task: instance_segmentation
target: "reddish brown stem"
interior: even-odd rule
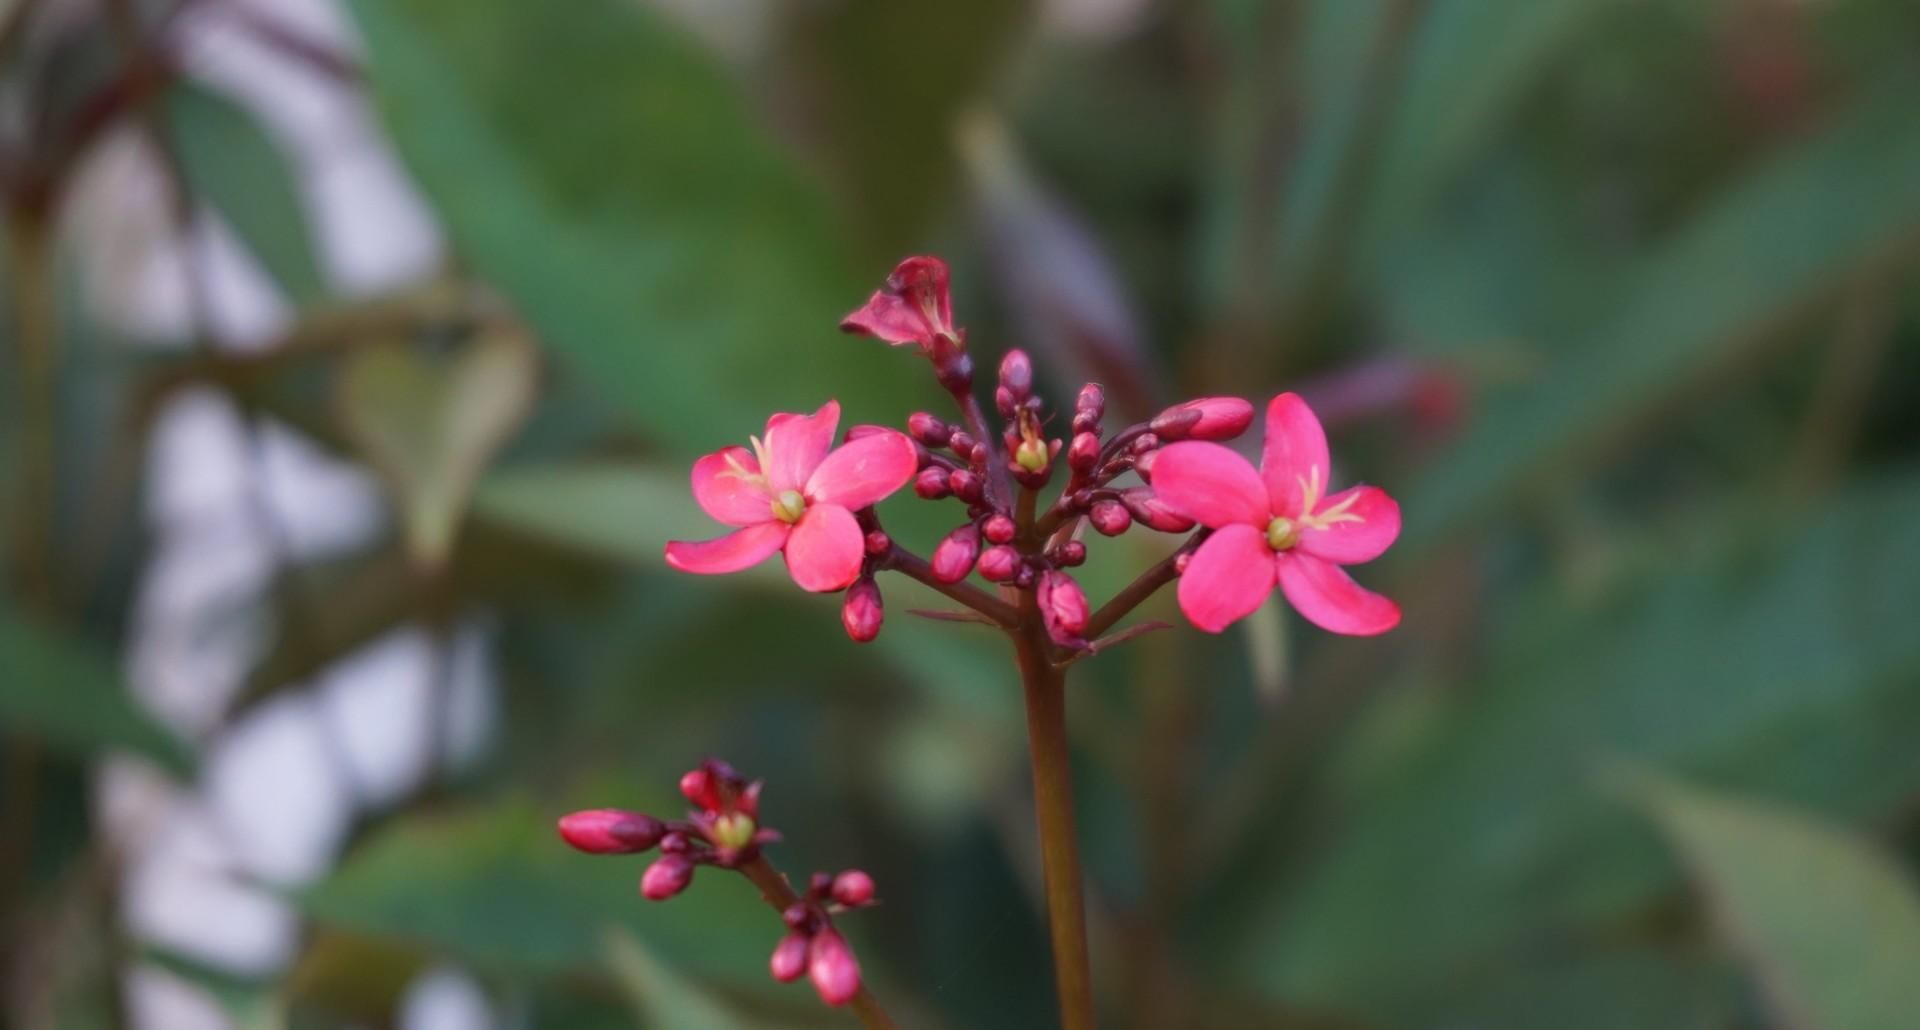
[[[1177,564],[1182,555],[1189,553],[1203,541],[1210,531],[1203,529],[1196,533],[1177,551],[1142,573],[1093,614],[1089,619],[1085,634],[1089,639],[1100,636],[1161,588],[1178,578]]]
[[[893,569],[921,582],[957,602],[982,614],[1001,627],[1011,629],[1018,621],[1018,614],[1012,605],[964,582],[956,583],[942,582],[933,576],[930,564],[924,559],[895,545],[884,560],[884,567]]]

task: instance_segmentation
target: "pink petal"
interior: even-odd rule
[[[829,401],[811,416],[786,413],[775,414],[769,421],[763,442],[768,462],[767,475],[769,492],[774,495],[786,490],[802,490],[810,477],[830,451],[834,442],[840,410],[837,401]]]
[[[692,492],[704,511],[719,522],[733,526],[747,526],[767,521],[770,517],[772,499],[763,480],[748,477],[761,472],[751,451],[743,447],[731,447],[702,458],[693,465],[691,478]]]
[[[899,295],[881,291],[873,294],[865,306],[845,317],[840,324],[841,331],[871,336],[892,344],[918,343],[924,346],[931,345],[932,337],[926,321],[919,311]]]
[[[1380,488],[1360,485],[1329,497],[1319,505],[1319,513],[1337,510],[1345,503],[1344,514],[1356,517],[1361,521],[1337,520],[1324,529],[1308,527],[1302,531],[1297,547],[1306,553],[1343,565],[1369,561],[1384,553],[1399,535],[1401,520],[1398,504]]]
[[[1159,449],[1153,468],[1153,486],[1160,500],[1173,510],[1214,529],[1236,524],[1254,525],[1264,530],[1271,519],[1266,489],[1258,474],[1244,457],[1221,445],[1208,442],[1178,442]]]
[[[780,549],[788,538],[791,527],[775,519],[749,526],[715,540],[690,542],[674,540],[665,547],[665,557],[669,566],[684,572],[709,575],[736,572],[759,563]]]
[[[906,484],[917,473],[918,461],[915,445],[907,435],[891,430],[862,436],[832,452],[814,471],[806,486],[805,495],[814,503],[838,504],[852,510],[866,507],[886,497]]]
[[[848,508],[833,504],[815,504],[808,507],[804,515],[794,526],[785,548],[785,556],[790,573],[796,584],[809,592],[829,592],[845,588],[858,577],[864,553],[864,535]]]
[[[1274,587],[1274,553],[1268,545],[1264,532],[1251,526],[1235,524],[1219,529],[1199,546],[1182,575],[1177,589],[1180,607],[1194,625],[1204,631],[1216,633],[1257,609]]]
[[[1291,517],[1304,513],[1306,483],[1317,481],[1322,497],[1330,481],[1331,469],[1325,433],[1318,418],[1296,393],[1284,393],[1274,398],[1268,407],[1261,471],[1274,513]]]
[[[1369,636],[1387,632],[1399,623],[1401,615],[1398,605],[1389,599],[1360,587],[1339,566],[1311,555],[1290,551],[1276,555],[1278,581],[1286,597],[1303,616],[1318,626],[1331,632],[1350,635]]]

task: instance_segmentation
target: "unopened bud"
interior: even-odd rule
[[[921,470],[915,478],[914,487],[915,494],[923,499],[934,500],[948,496],[950,492],[949,473],[945,467],[934,465]]]
[[[945,447],[954,429],[943,421],[927,412],[915,412],[909,416],[907,423],[909,434],[916,440],[930,447]]]
[[[877,556],[885,554],[891,550],[892,544],[889,534],[882,530],[876,529],[866,533],[864,540],[864,549],[868,555]]]
[[[1134,487],[1121,492],[1120,499],[1135,520],[1156,531],[1170,533],[1184,532],[1195,525],[1195,521],[1169,508],[1150,487]]]
[[[850,908],[864,906],[872,901],[875,891],[875,885],[869,874],[859,870],[850,870],[840,873],[833,881],[831,891],[833,899],[840,904]]]
[[[1032,393],[1033,371],[1031,361],[1024,351],[1017,349],[1008,351],[1003,357],[999,372],[1000,385],[1009,391],[1016,407],[1024,403]]]
[[[1051,452],[1045,441],[1036,437],[1023,439],[1014,452],[1014,462],[1028,473],[1038,474],[1047,468]]]
[[[984,480],[976,473],[963,469],[952,472],[948,478],[948,485],[954,496],[969,504],[980,503],[984,494]]]
[[[1012,542],[1017,532],[1017,527],[1013,519],[1004,514],[995,513],[982,523],[983,536],[992,544],[1007,544]]]
[[[1077,646],[1091,616],[1083,590],[1076,581],[1064,572],[1048,571],[1040,577],[1036,597],[1046,629],[1055,642],[1068,646]]]
[[[1089,431],[1082,431],[1075,434],[1068,449],[1068,464],[1073,471],[1083,475],[1092,471],[1096,465],[1101,451],[1101,443],[1097,435]]]
[[[771,955],[769,966],[773,978],[780,982],[791,982],[798,979],[807,972],[809,961],[810,939],[806,934],[792,932],[782,937]]]
[[[861,986],[861,973],[850,947],[833,929],[824,929],[811,940],[808,969],[810,978],[822,1000],[831,1007],[847,1004],[859,993]]]
[[[1019,409],[1020,405],[1014,395],[1005,385],[996,387],[994,395],[996,409],[1002,417],[1012,418]]]
[[[1087,383],[1080,391],[1076,399],[1074,418],[1074,427],[1076,431],[1090,431],[1097,428],[1104,414],[1106,400],[1104,390],[1098,383]]]
[[[1106,536],[1117,536],[1123,533],[1130,527],[1132,520],[1129,510],[1118,501],[1110,498],[1104,498],[1093,503],[1088,511],[1089,521],[1097,531]]]
[[[1155,450],[1136,456],[1133,461],[1133,468],[1141,479],[1150,483],[1152,475],[1152,468],[1159,452]]]
[[[955,430],[950,436],[948,445],[954,454],[966,459],[970,459],[976,442],[971,435],[962,430]]]
[[[1209,397],[1189,401],[1166,409],[1149,424],[1152,431],[1165,441],[1190,439],[1219,441],[1236,437],[1246,430],[1253,420],[1254,408],[1246,399],[1234,397]]]
[[[1135,438],[1130,445],[1130,452],[1135,455],[1142,455],[1150,452],[1161,446],[1162,441],[1156,434],[1149,432]]]
[[[978,570],[980,575],[989,582],[1000,583],[1008,582],[1016,577],[1021,567],[1021,556],[1015,548],[1005,545],[997,545],[984,550],[978,560]]]
[[[931,558],[931,571],[935,579],[944,583],[955,583],[964,579],[972,570],[981,548],[981,540],[978,528],[971,522],[954,530],[938,544]]]
[[[680,790],[687,799],[706,811],[717,811],[723,806],[718,782],[714,774],[704,767],[685,773],[680,780]]]
[[[849,637],[857,643],[865,643],[874,640],[880,633],[884,619],[883,599],[877,584],[870,575],[857,580],[846,592],[843,604],[842,617],[843,625]]]
[[[650,864],[643,874],[641,882],[641,894],[649,900],[662,901],[679,894],[690,884],[696,864],[684,854],[666,854]]]
[[[650,850],[659,843],[666,828],[660,821],[642,813],[615,809],[600,809],[575,812],[562,817],[558,823],[558,832],[569,845],[581,851],[594,854],[628,854]]]
[[[1077,540],[1071,540],[1063,543],[1052,549],[1049,553],[1050,558],[1057,564],[1064,567],[1075,567],[1083,564],[1086,560],[1087,552],[1085,544]]]

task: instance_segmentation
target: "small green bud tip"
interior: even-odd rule
[[[806,510],[806,500],[799,491],[789,489],[780,492],[773,501],[771,509],[775,518],[790,524],[798,521]]]
[[[1023,440],[1016,449],[1015,460],[1026,471],[1036,473],[1045,468],[1048,461],[1047,447],[1043,442],[1036,439]]]
[[[757,829],[755,821],[744,813],[737,812],[720,815],[713,824],[714,843],[719,847],[736,850],[744,847],[751,843]]]
[[[1299,538],[1298,528],[1293,520],[1284,517],[1274,518],[1267,529],[1267,542],[1274,551],[1284,551],[1294,546]]]

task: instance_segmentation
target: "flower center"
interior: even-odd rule
[[[1277,517],[1272,520],[1267,530],[1267,542],[1274,551],[1284,551],[1290,549],[1298,542],[1300,535],[1300,527],[1294,520],[1284,517]]]
[[[790,524],[798,521],[805,512],[807,505],[805,498],[799,491],[789,489],[780,492],[772,501],[771,512],[776,519]]]

